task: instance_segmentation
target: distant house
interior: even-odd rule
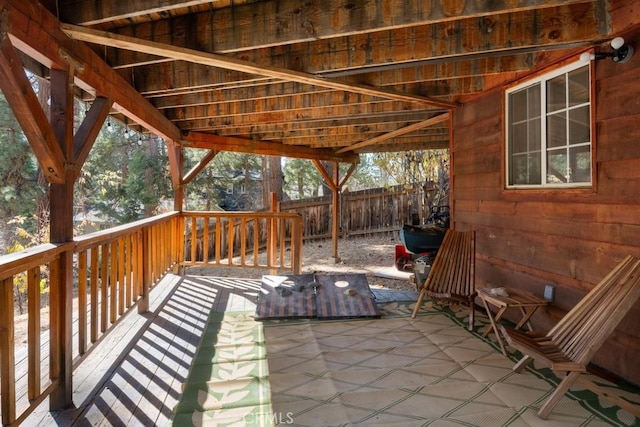
[[[83,234],[90,233],[106,229],[115,226],[115,221],[105,216],[105,214],[96,209],[92,209],[87,211],[81,211],[76,213],[73,218],[74,227],[83,226]]]
[[[225,210],[232,211],[257,210],[263,208],[262,191],[263,193],[262,177],[261,173],[249,170],[248,174],[236,171],[232,176],[221,176],[215,181],[215,185],[218,191],[217,192],[218,205]]]

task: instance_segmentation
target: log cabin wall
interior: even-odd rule
[[[476,282],[478,287],[501,286],[520,288],[542,295],[545,285],[555,285],[555,301],[545,310],[538,311],[534,319],[535,326],[546,329],[555,323],[572,307],[626,255],[640,256],[640,67],[640,31],[623,35],[636,49],[636,54],[628,63],[618,64],[608,59],[592,62],[595,72],[595,98],[591,101],[595,109],[595,126],[593,130],[595,175],[592,189],[505,190],[504,123],[504,90],[495,90],[466,105],[454,114],[452,144],[452,226],[457,229],[475,229],[477,233],[477,253]],[[640,366],[637,362],[640,346],[640,303],[636,305],[592,361],[596,366],[640,385]]]

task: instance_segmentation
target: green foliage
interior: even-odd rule
[[[143,218],[151,216],[157,212],[160,200],[172,196],[170,183],[165,142],[153,137],[148,137],[133,133],[120,124],[112,122],[103,128],[83,168],[81,176],[75,187],[75,195],[76,205],[84,212],[96,210],[112,223],[111,225],[128,223]]]
[[[385,186],[390,185],[416,184],[425,186],[426,192],[425,206],[431,207],[449,204],[449,150],[421,150],[396,153],[376,153],[373,163],[377,165],[381,173],[381,179]]]
[[[285,158],[283,170],[284,176],[284,190],[290,199],[300,199],[309,198],[317,196],[322,183],[322,177],[316,167],[310,160],[302,159],[297,159]]]
[[[360,154],[360,162],[348,180],[345,186],[351,191],[380,187],[380,171],[374,162],[374,156],[371,154]],[[340,163],[340,177],[344,176],[350,167],[350,164]]]
[[[433,181],[440,180],[445,172],[448,177],[448,165],[449,157],[448,150],[421,150],[419,151],[411,151],[396,153],[379,153],[375,155],[374,164],[379,168],[382,173],[381,178],[385,183],[385,185],[408,184],[421,183],[428,181]]]
[[[242,153],[220,152],[215,157],[185,188],[185,198],[187,202],[187,209],[194,210],[210,210],[222,203],[226,196],[226,189],[242,185],[246,175],[262,176],[262,164],[261,157]],[[185,170],[189,170],[199,162],[206,153],[202,150],[186,150],[185,155]],[[255,207],[256,203],[250,203]]]
[[[36,223],[34,216],[35,198],[45,190],[37,185],[37,163],[34,156],[20,127],[4,97],[0,95],[0,218],[4,219],[5,223],[11,218],[19,216],[24,218],[23,224],[30,232],[35,232]],[[9,240],[12,236],[6,236]]]
[[[26,297],[28,290],[28,281],[26,272],[21,272],[13,276],[14,293],[18,306],[19,311],[22,315],[24,311],[24,304],[27,298]],[[27,248],[19,242],[15,240],[13,244],[6,248],[7,253],[14,253],[22,251]],[[42,277],[39,283],[39,294],[49,293],[48,281]],[[25,230],[21,229],[21,234],[26,234]]]

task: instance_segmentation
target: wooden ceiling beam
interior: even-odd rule
[[[304,0],[271,0],[224,8],[219,8],[203,12],[114,29],[120,35],[146,38],[161,43],[184,47],[196,45],[209,52],[228,53],[275,47],[287,44],[304,43],[319,40],[332,40],[336,38],[358,35],[364,36],[381,31],[394,31],[432,24],[445,24],[454,20],[491,18],[501,14],[511,14],[538,9],[598,3],[600,7],[605,7],[605,0],[530,0],[519,2],[493,1],[441,2],[417,0],[390,2],[386,0],[375,0],[364,2],[346,2],[342,0],[326,0],[322,2],[311,2]],[[81,20],[71,17],[67,22],[85,25]],[[193,34],[192,28],[199,28],[197,34]],[[454,11],[461,3],[464,7]]]
[[[94,144],[97,137],[112,106],[112,101],[104,97],[97,97],[94,101],[74,136],[74,161],[76,165],[75,172],[75,179],[79,176],[81,169],[89,155],[90,151]]]
[[[350,141],[347,134],[346,136],[326,137],[303,137],[292,140],[288,140],[284,145],[299,146],[304,146],[316,149],[322,148],[336,151],[344,149],[348,152]],[[397,144],[403,141],[411,141],[419,144],[433,142],[438,142],[444,140],[449,140],[449,136],[448,132],[442,135],[422,135],[418,130],[405,135],[398,135],[380,142],[379,144],[364,145],[352,151],[357,153],[366,152],[375,152],[377,145],[382,145]]]
[[[312,120],[327,118],[347,118],[352,115],[365,116],[369,114],[390,114],[400,111],[407,113],[413,111],[423,111],[426,115],[433,112],[429,110],[424,110],[407,108],[391,101],[383,101],[375,103],[347,105],[335,105],[323,107],[311,107],[295,109],[283,109],[276,111],[269,111],[255,112],[239,110],[232,110],[213,107],[192,107],[188,109],[180,109],[179,115],[172,109],[165,110],[166,116],[173,120],[184,130],[191,130],[189,123],[193,121],[206,121],[210,127],[221,126],[241,126],[259,123],[289,122],[293,121]]]
[[[381,87],[394,86],[399,84],[422,83],[443,80],[467,78],[511,72],[528,71],[535,66],[535,55],[531,53],[512,53],[508,55],[496,56],[492,57],[473,59],[453,60],[413,67],[409,67],[392,70],[386,69],[374,72],[367,72],[343,78],[346,81],[351,81]]]
[[[215,157],[219,151],[213,150],[209,150],[197,164],[193,166],[193,167],[182,179],[182,184],[186,185],[194,179]]]
[[[402,129],[397,127],[394,129],[386,129],[378,132],[368,131],[360,132],[347,128],[340,128],[335,131],[315,134],[311,132],[305,134],[299,133],[279,137],[275,135],[274,136],[264,135],[263,140],[276,140],[287,145],[295,144],[301,141],[312,141],[303,145],[315,146],[317,140],[323,142],[334,140],[340,142],[334,147],[345,147],[344,141],[366,141],[375,137]],[[433,131],[426,129],[422,129],[411,131],[411,136],[436,137],[448,136],[448,129],[441,127]]]
[[[316,120],[297,121],[286,123],[259,123],[243,126],[232,127],[228,126],[212,128],[218,135],[233,135],[245,133],[254,132],[258,135],[262,133],[270,134],[278,132],[281,134],[286,134],[292,132],[297,132],[301,133],[319,130],[325,131],[343,127],[350,127],[354,128],[363,127],[386,128],[393,128],[386,131],[392,130],[402,125],[406,125],[425,120],[425,114],[423,111],[403,113],[380,115],[367,117],[365,122],[362,117],[336,117],[320,118]],[[440,112],[430,113],[431,114],[437,114]]]
[[[143,66],[129,72],[136,83],[136,87],[143,96],[150,98],[168,95],[179,95],[201,90],[232,90],[249,88],[269,84],[281,84],[283,80],[253,75],[235,71],[209,67],[205,65],[173,61],[159,66]],[[181,74],[179,76],[173,75],[174,71]]]
[[[367,133],[375,131],[375,134],[383,133],[424,120],[428,115],[421,113],[418,121],[410,117],[405,120],[401,120],[400,116],[395,120],[384,121],[380,119],[372,119],[367,121],[354,119],[346,117],[336,119],[299,122],[261,124],[253,126],[206,128],[207,132],[214,133],[221,136],[233,136],[244,135],[252,139],[267,140],[280,139],[284,141],[293,135],[309,135],[330,133],[335,134],[345,129],[345,133],[351,135]],[[434,126],[429,128],[434,132],[447,131],[447,128]],[[191,121],[196,132],[206,129],[201,126],[197,128],[197,122]]]
[[[418,105],[380,99],[374,99],[356,94],[346,94],[338,92],[333,93],[293,96],[282,99],[261,99],[227,103],[210,104],[186,107],[163,109],[165,116],[172,120],[187,120],[201,118],[217,118],[227,120],[231,118],[245,115],[270,114],[275,117],[279,114],[294,115],[291,117],[321,117],[328,111],[332,110],[331,116],[341,115],[332,111],[343,111],[347,114],[351,112],[359,113],[391,111],[428,111],[423,107]]]
[[[233,122],[234,126],[241,127],[247,127],[256,126],[256,124],[272,126],[289,126],[292,124],[301,124],[312,123],[314,127],[323,122],[326,126],[333,126],[343,122],[348,123],[363,123],[381,121],[385,117],[391,119],[400,119],[404,117],[414,117],[414,115],[423,115],[419,120],[424,120],[427,115],[446,112],[446,110],[412,111],[405,111],[361,112],[351,111],[353,114],[344,115],[344,111],[334,110],[327,110],[327,116],[309,117],[296,117],[295,114],[280,114],[272,116],[265,114],[261,114],[254,118],[263,120],[259,122],[253,122],[250,117],[242,116],[236,117]],[[204,118],[206,119],[190,120],[179,122],[182,128],[193,131],[207,131],[212,132],[230,125],[231,118],[222,119],[218,118]]]
[[[343,92],[290,82],[277,83],[232,90],[196,90],[179,95],[160,96],[151,100],[154,105],[159,111],[171,108],[176,109],[221,104],[230,104],[229,110],[247,109],[241,105],[248,103],[255,104],[255,110],[260,111],[259,105],[267,104],[271,110],[277,109],[273,105],[279,105],[286,109],[296,105],[305,105],[324,106],[339,103],[354,102],[346,100],[358,97],[363,102],[369,102],[370,97],[363,97],[356,94],[347,94]],[[476,93],[483,89],[483,82],[481,76],[460,78],[446,78],[424,82],[408,82],[398,81],[395,86],[390,86],[393,90],[421,94],[431,94],[444,97],[452,93],[460,95],[468,95]]]
[[[362,147],[353,151],[353,153],[367,153],[380,151],[380,147],[384,147],[382,151],[398,151],[418,149],[424,149],[420,147],[442,146],[443,142],[448,144],[449,138],[448,134],[444,136],[435,135],[433,136],[426,136],[416,135],[412,134],[398,136],[380,143]],[[302,138],[298,141],[294,141],[296,146],[307,142],[312,149],[328,149],[334,151],[347,147],[344,141],[339,138],[331,139],[309,139]],[[395,150],[390,150],[390,147],[395,147]]]
[[[346,84],[339,81],[317,77],[307,73],[293,71],[277,67],[261,66],[253,62],[230,58],[219,55],[159,43],[135,38],[122,36],[112,33],[63,24],[62,29],[73,38],[87,42],[156,54],[179,60],[260,75],[339,90],[417,104],[448,108],[456,108],[458,104],[413,95],[394,92],[364,85]]]
[[[319,74],[334,78],[351,73],[378,72],[406,67],[417,67],[445,61],[480,59],[493,56],[499,57],[511,53],[530,53],[536,49],[543,50],[579,43],[591,43],[603,40],[609,30],[598,18],[602,9],[601,0],[540,9],[536,11],[512,11],[508,13],[478,17],[462,18],[458,21],[434,22],[419,26],[361,34],[346,35],[332,39],[312,39],[300,44],[284,40],[278,47],[264,48],[253,46],[252,50],[228,56],[262,65]],[[133,58],[129,53],[110,49],[107,53],[108,62],[114,66],[135,65],[135,60],[144,62],[144,58]],[[136,33],[138,37],[161,43],[173,43],[179,47],[189,41],[168,39],[152,32]],[[207,48],[208,44],[204,42],[197,44],[201,50],[212,53],[221,51]]]
[[[185,147],[253,154],[257,155],[278,156],[296,158],[325,160],[355,163],[359,162],[359,156],[351,153],[337,154],[333,150],[313,149],[308,147],[294,146],[286,145],[274,142],[256,141],[248,139],[231,137],[224,137],[211,134],[196,132],[189,132],[184,135],[181,145]]]
[[[444,113],[421,122],[413,124],[362,142],[354,144],[336,151],[339,153],[343,153],[381,143],[394,138],[432,125],[441,123],[450,119],[450,113]]]
[[[115,108],[155,133],[169,140],[179,139],[180,131],[124,80],[119,74],[114,71],[86,45],[75,42],[59,29],[59,21],[38,2],[27,2],[20,0],[3,0],[0,4],[0,9],[5,10],[7,15],[7,31],[16,48],[49,67],[64,68],[68,61],[75,61],[75,85],[97,96],[107,96],[113,100]]]
[[[265,126],[261,129],[245,129],[241,131],[236,128],[228,130],[224,129],[216,133],[221,136],[230,136],[248,133],[252,139],[269,140],[278,140],[286,144],[288,139],[296,140],[301,138],[328,137],[333,137],[344,136],[350,139],[368,139],[381,134],[393,131],[401,127],[410,125],[416,122],[405,123],[379,123],[371,122],[365,123],[361,122],[356,125],[339,125],[320,127],[311,127],[299,130],[288,130],[273,127],[268,130]],[[448,133],[448,127],[441,126],[439,127],[430,127],[426,130],[422,131],[422,134],[444,134]]]
[[[169,15],[171,11],[178,9],[182,9],[211,3],[211,0],[192,0],[176,2],[169,2],[165,0],[135,0],[107,2],[92,0],[81,0],[73,2],[73,7],[61,7],[61,20],[67,22],[71,22],[78,25],[85,25],[89,26],[118,20],[122,20],[135,18],[150,14]],[[65,6],[71,6],[70,1],[63,2]]]
[[[420,150],[426,150],[449,149],[449,139],[443,139],[428,141],[420,139],[421,140],[406,138],[399,138],[388,144],[383,144],[366,147],[366,149],[357,150],[358,153],[371,153],[394,152],[398,152]]]
[[[170,95],[159,97],[153,100],[154,105],[161,110],[167,108],[186,107],[190,106],[208,104],[208,105],[249,100],[274,99],[286,99],[287,97],[314,96],[325,96],[330,93],[339,93],[344,96],[343,92],[338,92],[331,89],[319,88],[315,86],[290,82],[281,82],[272,84],[264,84],[259,86],[255,86],[229,89],[225,88],[208,90],[196,90],[178,95]]]
[[[52,127],[25,73],[22,63],[7,34],[3,32],[0,36],[0,87],[29,143],[46,178],[51,183],[61,184],[65,182],[65,166],[67,161]]]

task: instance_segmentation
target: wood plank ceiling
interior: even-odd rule
[[[72,38],[89,43],[94,51],[182,132],[184,146],[252,151],[252,147],[276,147],[279,153],[331,152],[348,159],[356,153],[449,147],[449,113],[475,96],[514,79],[518,75],[562,57],[585,46],[603,42],[609,32],[607,0],[323,0],[249,0],[185,1],[147,0],[113,1],[91,0],[59,0],[48,8],[64,23],[62,29]],[[121,116],[132,127],[146,132],[135,120]]]

